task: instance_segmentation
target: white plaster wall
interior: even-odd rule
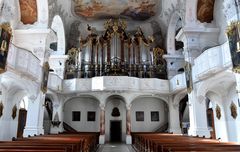
[[[51,123],[51,117],[50,119],[47,111],[45,107],[44,109],[44,118],[43,122],[44,134],[46,134],[50,133]]]
[[[23,96],[24,96],[24,92],[23,92],[20,90],[16,90],[12,92],[6,92],[6,90],[4,89],[2,89],[2,99],[4,107],[2,116],[0,119],[0,130],[5,130],[0,132],[0,140],[11,140],[13,136],[14,137],[17,137],[18,118],[19,116],[20,102]],[[17,111],[15,119],[12,118],[12,109],[15,104],[16,104],[17,108]]]
[[[110,141],[110,121],[113,120],[121,120],[122,126],[122,142],[124,142],[126,138],[126,106],[124,102],[122,100],[118,99],[112,99],[108,101],[105,108],[105,135],[106,141]],[[114,107],[116,107],[118,108],[120,112],[120,116],[118,117],[112,117],[111,114]]]
[[[227,25],[226,18],[224,15],[223,8],[223,0],[217,0],[216,2],[215,0],[214,13],[214,19],[216,23],[216,26],[220,28],[219,38],[218,42],[219,40],[219,44],[222,44],[227,41],[226,32]]]
[[[207,95],[208,98],[210,99],[212,106],[214,118],[214,123],[215,129],[216,139],[220,138],[223,141],[228,141],[228,135],[227,130],[226,117],[224,109],[224,107],[223,103],[225,102],[223,98],[225,97],[221,97],[217,94],[213,92],[208,92]],[[219,119],[217,118],[216,109],[217,104],[218,104],[221,110],[221,118]]]
[[[226,118],[224,110],[224,107],[220,104],[218,104],[221,110],[221,118],[219,119],[217,118],[216,109],[216,102],[212,102],[213,107],[214,123],[215,129],[216,139],[220,139],[219,138],[223,141],[228,141],[227,128],[226,122]]]
[[[227,97],[228,100],[226,101],[224,101],[224,105],[226,116],[226,121],[228,130],[228,134],[229,140],[230,141],[240,142],[240,122],[239,109],[238,100],[238,96],[236,92],[236,85],[234,85],[229,89],[229,93]],[[238,115],[236,119],[234,119],[231,115],[231,113],[230,106],[232,102],[234,102],[238,109],[237,108]]]
[[[145,97],[147,98],[140,98],[133,101],[131,109],[131,121],[132,123],[131,128],[132,132],[151,132],[156,130],[160,128],[160,127],[168,122],[168,110],[164,101],[161,100],[156,98],[149,98]],[[136,121],[136,111],[144,111],[144,121]],[[159,111],[159,121],[151,121],[151,111]]]
[[[65,122],[72,127],[78,131],[85,132],[98,132],[100,127],[100,116],[99,114],[100,110],[98,101],[95,100],[95,99],[84,97],[80,98],[74,98],[70,100],[65,103],[63,111],[64,115],[64,122]],[[81,111],[81,117],[80,121],[72,121],[72,111]],[[95,119],[97,121],[87,121],[87,112],[90,111],[94,111],[96,112]]]

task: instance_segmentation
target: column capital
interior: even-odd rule
[[[132,104],[126,104],[126,109],[129,110],[131,109]]]
[[[105,107],[106,105],[102,103],[100,103],[99,106],[101,109],[101,110],[105,110]]]
[[[180,108],[179,107],[179,104],[177,103],[178,104],[173,104],[173,108],[176,109]]]

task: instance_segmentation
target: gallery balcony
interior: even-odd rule
[[[7,72],[12,72],[23,77],[25,77],[38,83],[40,83],[42,78],[42,68],[40,64],[41,62],[32,52],[15,46],[14,45],[10,45],[8,54],[7,65]]]
[[[229,48],[229,43],[225,42],[227,43],[222,44],[222,45],[211,48],[210,48],[205,51],[198,57],[194,60],[193,73],[193,81],[196,81],[204,79],[212,75],[224,70],[228,69],[232,64],[231,60],[231,56]]]

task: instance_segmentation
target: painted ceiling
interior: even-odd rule
[[[123,18],[127,19],[143,21],[155,16],[159,9],[158,7],[159,5],[159,0],[73,0],[73,8],[72,8],[75,15],[82,17],[88,20],[116,18]]]

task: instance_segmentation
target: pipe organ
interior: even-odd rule
[[[125,31],[127,27],[125,21],[115,20],[109,20],[104,24],[105,30],[104,34],[100,36],[88,25],[89,34],[86,39],[80,39],[80,48],[73,48],[68,51],[69,58],[66,64],[66,71],[65,75],[66,79],[75,78],[89,78],[97,76],[130,76],[142,78],[159,78],[166,79],[166,63],[162,56],[164,54],[164,50],[157,48],[152,48],[153,38],[146,38],[144,35],[140,27],[137,30],[133,36]]]

